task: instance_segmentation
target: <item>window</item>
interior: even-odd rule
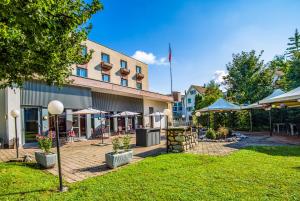
[[[136,66],[136,73],[142,73],[141,67],[140,66]]]
[[[110,63],[110,56],[108,54],[102,53],[101,56],[101,60],[106,63]]]
[[[106,82],[110,82],[110,75],[104,74],[102,74],[102,81]]]
[[[188,103],[191,103],[191,98],[188,98]]]
[[[76,75],[82,77],[87,77],[87,69],[78,67],[77,66],[77,70]]]
[[[124,86],[128,86],[128,80],[126,79],[121,78],[121,85]]]
[[[190,93],[191,95],[196,94],[196,91],[195,90],[191,90]]]
[[[137,83],[136,86],[138,90],[142,90],[142,83]]]
[[[127,68],[127,62],[123,60],[121,60],[120,63],[121,68]]]
[[[82,56],[86,56],[87,54],[87,47],[85,46],[81,46],[81,52]]]

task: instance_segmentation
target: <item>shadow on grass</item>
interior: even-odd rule
[[[250,147],[245,147],[241,149],[248,150],[249,150],[266,154],[274,156],[300,156],[300,146],[248,146]],[[298,168],[300,169],[299,166]]]
[[[5,196],[18,195],[24,195],[32,193],[36,193],[47,192],[55,192],[55,190],[51,189],[40,189],[36,190],[27,191],[13,192],[0,194],[0,198]]]
[[[27,167],[30,168],[40,170],[41,168],[37,163],[33,162],[7,162],[5,163],[6,165],[17,166]]]
[[[146,151],[136,154],[133,155],[135,156],[139,156],[137,157],[145,158],[151,156],[156,156],[162,154],[162,153],[166,153],[166,148],[160,147],[158,148],[157,148],[150,150]]]
[[[109,169],[106,164],[101,164],[103,165],[92,166],[90,167],[80,168],[73,170],[76,172],[92,172],[92,173],[104,171],[110,170]]]

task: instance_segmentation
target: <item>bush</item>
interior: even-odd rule
[[[209,139],[216,139],[216,133],[213,129],[209,128],[206,133],[206,137]]]

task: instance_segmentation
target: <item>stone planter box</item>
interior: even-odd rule
[[[108,167],[113,169],[114,168],[118,167],[122,165],[127,164],[132,160],[133,156],[133,151],[131,150],[126,151],[120,152],[116,154],[112,152],[108,153],[105,154],[106,163]]]
[[[53,153],[50,153],[46,154],[43,152],[35,152],[35,156],[36,162],[44,168],[48,169],[49,168],[53,168],[55,166],[57,159],[57,154]]]

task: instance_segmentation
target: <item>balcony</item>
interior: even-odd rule
[[[114,64],[107,63],[102,61],[101,63],[101,67],[103,71],[108,71],[112,69],[113,65]]]
[[[127,76],[130,72],[130,70],[126,68],[120,68],[120,74],[123,76]]]
[[[136,76],[137,81],[138,80],[142,80],[144,78],[144,74],[140,73],[137,73]]]

